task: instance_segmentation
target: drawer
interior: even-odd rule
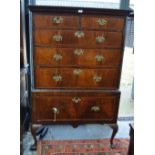
[[[91,122],[96,121],[112,121],[116,120],[118,109],[120,94],[119,92],[112,92],[114,93],[108,92],[58,92],[34,92],[32,95],[32,104],[33,118],[33,122],[43,123],[52,122],[50,123],[59,122],[63,122],[78,121],[82,122],[83,121]]]
[[[90,49],[72,48],[58,48],[40,47],[35,47],[34,50],[34,63],[38,65],[43,65],[62,66],[91,66],[104,67],[115,67],[120,66],[121,62],[121,56],[122,54],[121,50],[115,49]]]
[[[85,29],[103,29],[112,30],[116,30],[120,31],[123,30],[124,26],[124,18],[118,17],[100,16],[82,16],[81,21],[81,27]]]
[[[52,28],[56,29],[63,28],[77,28],[79,25],[79,20],[78,16],[74,16],[72,15],[68,16],[56,15],[46,15],[34,14],[33,17],[33,24],[34,28]]]
[[[119,78],[119,73],[120,73],[119,69],[115,68],[99,69],[94,69],[74,68],[52,68],[40,67],[36,67],[35,70],[35,80],[34,78],[35,84],[35,88],[87,88],[91,89],[96,88],[100,88],[111,89],[118,88]]]
[[[122,33],[120,32],[116,32],[98,31],[82,31],[64,30],[53,30],[38,29],[34,30],[34,44],[37,45],[48,45],[61,47],[65,46],[70,47],[93,47],[100,47],[100,48],[104,47],[117,48],[121,48],[122,44]]]
[[[56,116],[55,120],[66,120],[75,119],[76,117],[76,110],[71,102],[71,98],[69,97],[62,97],[61,99],[61,96],[50,96],[52,95],[47,96],[42,95],[40,96],[35,96],[33,99],[33,107],[35,112],[33,114],[35,113],[36,120],[49,120],[54,121],[54,117]],[[53,107],[58,109],[57,113],[54,113],[57,115],[54,115]]]

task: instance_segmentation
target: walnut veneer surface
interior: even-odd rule
[[[125,20],[129,12],[129,10],[102,8],[98,9],[94,8],[59,7],[45,5],[37,5],[37,3],[30,6],[29,7],[31,11],[30,18],[30,29],[31,57],[31,70],[32,92],[32,132],[35,142],[32,148],[35,148],[36,143],[35,130],[42,124],[48,124],[71,123],[74,127],[81,123],[108,123],[113,128],[113,132],[111,140],[111,144],[114,137],[117,131],[117,118],[120,94],[119,87],[123,55]]]

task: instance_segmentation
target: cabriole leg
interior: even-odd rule
[[[111,148],[115,148],[115,146],[113,142],[115,136],[118,130],[118,125],[116,124],[112,124],[108,125],[113,129],[112,135],[110,140]]]
[[[37,148],[37,139],[36,135],[37,137],[36,132],[39,127],[41,127],[41,125],[32,124],[31,127],[31,132],[34,142],[31,146],[30,150],[31,149],[32,150],[36,150]]]

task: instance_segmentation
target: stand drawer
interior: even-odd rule
[[[33,122],[43,122],[41,123],[48,122],[54,123],[58,122],[73,121],[81,121],[81,122],[85,121],[92,122],[96,120],[101,121],[114,121],[116,118],[118,110],[119,99],[120,97],[120,93],[118,92],[113,93],[109,92],[97,92],[93,91],[95,92],[75,92],[77,93],[71,92],[35,92],[32,94],[33,104],[32,102],[33,108]]]

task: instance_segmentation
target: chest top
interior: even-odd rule
[[[101,2],[95,2],[76,0],[55,0],[31,0],[29,7],[30,10],[34,12],[51,12],[55,13],[59,12],[64,13],[85,14],[96,14],[100,15],[104,14],[122,16],[122,15],[127,16],[132,11],[129,7],[123,6],[118,3],[111,3],[104,0]]]

